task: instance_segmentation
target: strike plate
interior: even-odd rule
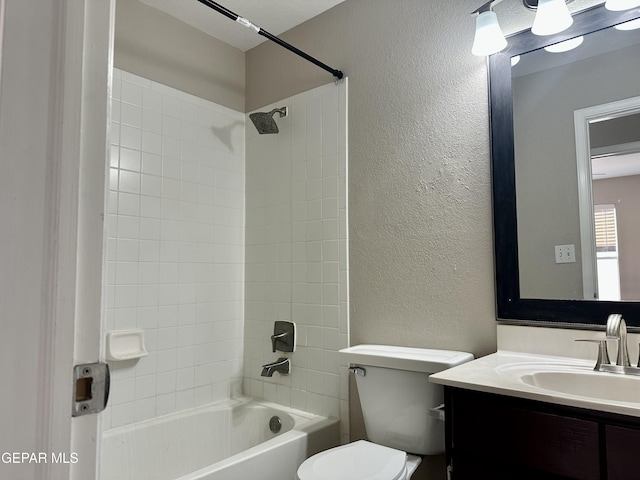
[[[74,366],[73,377],[72,412],[72,416],[74,417],[101,412],[106,407],[109,394],[110,382],[109,368],[107,364],[101,363],[86,364]]]

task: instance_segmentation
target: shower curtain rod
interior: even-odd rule
[[[338,79],[342,79],[344,75],[340,70],[334,69],[277,37],[252,23],[248,20],[240,16],[223,6],[211,0],[197,0],[201,3],[209,7],[227,17],[239,23],[244,26],[253,30],[260,35],[287,49],[319,67],[329,72]]]

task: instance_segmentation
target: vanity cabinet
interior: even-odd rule
[[[451,480],[476,480],[480,479],[511,480],[549,480],[553,479],[596,480],[640,480],[640,418],[605,413],[450,387],[445,387],[447,464],[451,467]]]

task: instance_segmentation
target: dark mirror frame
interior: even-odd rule
[[[529,52],[578,36],[594,32],[640,17],[640,7],[618,13],[607,10],[602,5],[574,14],[574,24],[567,30],[554,36],[544,37],[534,35],[528,30],[509,37],[506,49],[489,57],[490,126],[492,161],[495,263],[496,273],[497,320],[575,324],[605,325],[608,314],[621,313],[629,326],[640,327],[640,302],[623,302],[580,300],[520,299],[515,178],[515,165],[512,94],[511,57]]]

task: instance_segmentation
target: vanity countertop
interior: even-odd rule
[[[452,368],[433,374],[429,377],[432,382],[442,385],[539,401],[606,412],[640,417],[640,376],[620,375],[593,371],[594,360],[531,354],[499,350],[498,352]]]

